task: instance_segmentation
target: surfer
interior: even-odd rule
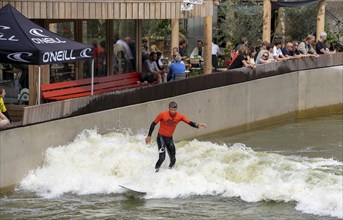
[[[150,127],[148,135],[146,138],[146,144],[149,144],[151,141],[151,136],[156,124],[160,122],[160,127],[158,132],[157,141],[158,146],[159,158],[155,166],[155,171],[158,172],[160,167],[165,159],[165,150],[167,150],[170,160],[169,168],[172,168],[175,164],[176,160],[175,155],[175,146],[173,140],[173,134],[175,130],[177,124],[181,121],[186,123],[195,128],[206,128],[206,125],[203,123],[196,123],[191,121],[186,117],[182,114],[177,112],[177,103],[173,101],[169,103],[169,111],[161,112],[155,119],[152,123]]]

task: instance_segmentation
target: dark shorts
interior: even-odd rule
[[[155,81],[154,77],[152,76],[154,75],[146,75],[145,77],[141,79],[141,83],[142,82],[146,81],[150,83]]]

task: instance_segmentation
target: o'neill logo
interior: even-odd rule
[[[7,55],[7,58],[14,61],[19,62],[31,63],[29,62],[31,61],[28,61],[21,57],[22,55],[31,56],[34,54],[27,52],[15,52],[17,53],[12,53]]]
[[[36,28],[34,28],[30,30],[29,33],[34,36],[39,37],[49,37],[40,33],[44,32],[43,31],[43,30]]]
[[[53,38],[43,34],[43,30],[38,28],[33,28],[29,30],[29,32],[30,34],[36,37],[37,38],[31,38],[32,41],[36,44],[55,44],[66,43],[66,41],[60,39],[56,37],[57,38]]]
[[[55,61],[68,61],[76,59],[77,58],[73,56],[73,50],[67,51],[69,50],[62,50],[64,51],[49,52],[45,52],[43,55],[43,59],[42,59],[44,63],[47,63]]]
[[[84,58],[88,58],[92,56],[87,55],[87,53],[91,52],[92,49],[91,48],[87,48],[85,49],[80,52],[80,56]]]
[[[10,35],[6,36],[6,33],[4,33],[0,32],[0,40],[9,41],[18,41],[20,40],[15,38],[17,37],[14,35],[8,36]],[[11,28],[7,26],[1,25],[0,26],[0,31],[4,30],[5,31],[10,30]]]

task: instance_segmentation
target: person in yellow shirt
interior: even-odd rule
[[[4,103],[4,98],[6,94],[6,92],[4,88],[0,88],[0,112],[4,114],[2,115],[5,115],[7,119],[11,122],[11,120],[6,108],[6,107]]]

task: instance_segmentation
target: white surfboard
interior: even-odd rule
[[[134,189],[133,188],[121,185],[118,185],[122,188],[125,189],[125,190],[133,195],[142,195],[140,196],[146,195],[146,192],[140,190]]]

